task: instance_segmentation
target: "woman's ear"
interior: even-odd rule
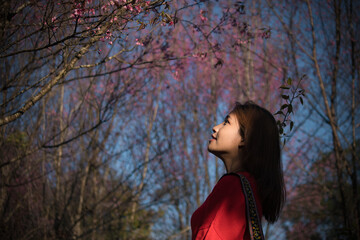
[[[244,139],[242,137],[238,146],[238,148],[240,148],[244,147],[245,143]]]

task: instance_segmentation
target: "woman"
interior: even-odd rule
[[[232,173],[240,173],[249,181],[253,191],[256,202],[259,218],[263,216],[269,223],[273,223],[278,219],[280,211],[285,200],[285,192],[282,169],[279,134],[275,119],[269,111],[251,102],[247,102],[244,104],[236,103],[234,108],[225,119],[223,123],[213,127],[213,131],[212,138],[209,142],[208,151],[221,159],[225,166],[227,173],[218,182],[206,200],[194,213],[191,218],[192,236],[192,240],[200,240],[204,239],[209,240],[221,239],[225,240],[238,239],[250,239],[249,229],[247,225],[245,199],[242,189],[240,178]]]

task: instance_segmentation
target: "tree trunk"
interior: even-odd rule
[[[328,117],[332,132],[333,143],[335,159],[335,164],[337,171],[337,178],[341,200],[341,203],[343,215],[343,219],[345,228],[349,229],[350,225],[349,217],[346,205],[347,201],[344,191],[344,185],[343,172],[345,165],[342,152],[342,148],[339,139],[337,131],[337,125],[335,117],[335,108],[334,103],[330,105],[327,98],[324,82],[322,78],[320,69],[317,58],[317,54],[315,32],[312,11],[311,6],[309,0],[306,0],[308,8],[310,18],[312,38],[312,59],[314,63],[316,71],[317,76],[326,110],[325,112],[327,117]],[[336,81],[337,77],[333,74],[337,74],[338,63],[336,61],[332,78],[332,86],[331,97],[330,101],[335,101],[336,95]],[[340,39],[338,28],[336,33],[336,45],[340,45]],[[337,56],[339,54],[338,50],[335,51]],[[338,27],[338,20],[336,20],[336,26]],[[337,15],[341,14],[338,11]],[[337,18],[341,16],[336,16]],[[335,6],[336,9],[336,3]]]

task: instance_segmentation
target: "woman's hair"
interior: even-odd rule
[[[253,175],[256,180],[258,193],[261,201],[263,214],[266,220],[271,223],[277,221],[278,217],[286,198],[281,159],[281,154],[279,134],[278,128],[275,120],[273,116],[270,112],[250,101],[243,104],[237,102],[231,113],[236,116],[240,127],[239,133],[244,140],[244,144],[241,159],[243,169]]]

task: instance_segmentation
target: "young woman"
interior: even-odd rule
[[[231,173],[240,173],[249,181],[253,191],[260,220],[263,215],[269,223],[273,223],[278,219],[280,211],[285,201],[285,192],[281,160],[281,152],[280,147],[279,134],[275,119],[269,111],[251,102],[247,102],[244,104],[237,103],[233,109],[225,119],[223,123],[213,127],[213,131],[212,138],[209,142],[208,151],[221,159],[225,166],[227,173],[218,181],[213,190],[202,205],[194,212],[191,219],[192,237],[193,240],[215,240],[250,239],[250,236],[247,222],[245,200],[240,179],[239,177]]]

